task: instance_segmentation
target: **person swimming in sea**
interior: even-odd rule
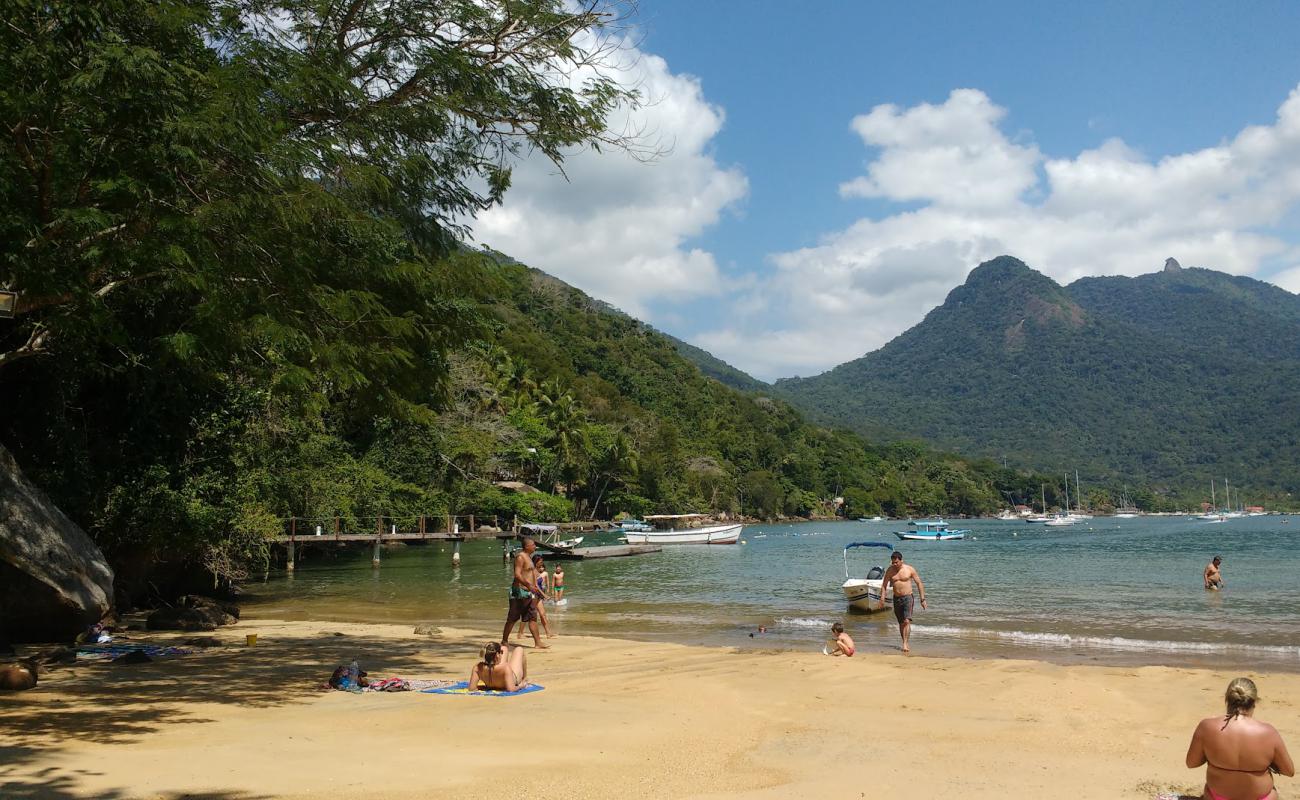
[[[470,692],[482,689],[513,692],[528,686],[526,659],[523,647],[503,645],[498,642],[489,642],[481,649],[479,661],[472,668],[467,686]]]
[[[1259,698],[1257,688],[1252,680],[1243,677],[1232,680],[1225,693],[1226,714],[1222,717],[1216,716],[1202,720],[1194,731],[1186,757],[1186,766],[1194,769],[1206,764],[1204,800],[1278,800],[1272,772],[1294,778],[1294,764],[1278,731],[1271,725],[1254,719],[1253,714]]]
[[[855,654],[855,644],[853,640],[845,631],[841,622],[834,622],[831,627],[833,637],[827,644],[825,651],[828,655],[837,656],[841,655],[850,657]]]
[[[1205,568],[1203,575],[1205,588],[1208,590],[1218,590],[1223,588],[1224,584],[1221,570],[1222,556],[1215,555],[1212,560]]]

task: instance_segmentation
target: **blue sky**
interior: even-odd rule
[[[1287,105],[1300,80],[1300,3],[796,3],[642,0],[625,45],[637,58],[628,75],[652,101],[628,118],[676,146],[655,164],[631,164],[617,154],[576,156],[567,184],[542,165],[524,165],[504,208],[484,215],[477,236],[765,379],[818,372],[880,346],[916,322],[982,259],[1007,251],[1064,283],[1086,274],[1136,274],[1159,269],[1165,256],[1300,288],[1300,95]]]

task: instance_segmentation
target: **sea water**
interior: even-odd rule
[[[852,541],[892,543],[918,571],[927,589],[928,610],[916,608],[911,645],[917,654],[965,657],[1019,657],[1061,661],[1300,670],[1300,517],[1263,516],[1210,524],[1184,517],[1098,518],[1063,529],[1001,520],[953,521],[953,527],[971,529],[964,542],[900,542],[892,532],[907,529],[900,521],[746,525],[738,546],[667,546],[660,554],[564,562],[567,605],[546,607],[554,631],[762,649],[820,650],[833,621],[842,621],[863,653],[896,651],[900,642],[891,610],[866,615],[848,610],[840,588],[844,575],[843,547]],[[300,553],[297,572],[249,586],[248,618],[267,618],[439,623],[496,632],[504,622],[510,573],[500,543],[488,540],[463,543],[461,566],[454,566],[445,543],[385,549],[381,566],[372,569],[370,548],[342,552],[329,544]],[[849,571],[857,577],[888,558],[883,547],[850,550]],[[1205,591],[1201,572],[1213,555],[1223,555],[1224,590]],[[617,534],[598,534],[584,544],[615,543]]]

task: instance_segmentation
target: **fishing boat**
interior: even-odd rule
[[[914,531],[898,531],[894,532],[898,539],[912,541],[936,541],[961,540],[970,531],[966,529],[958,530],[950,530],[949,523],[943,520],[930,520],[928,521],[910,521],[908,524],[914,527]]]
[[[851,608],[867,612],[876,611],[881,601],[882,580],[885,569],[883,565],[875,565],[869,570],[864,578],[854,578],[850,576],[848,561],[849,550],[857,548],[883,548],[892,551],[894,547],[888,543],[874,542],[855,542],[847,545],[844,549],[845,578],[842,588],[846,600]],[[885,587],[884,599],[892,601],[892,587]]]
[[[737,544],[743,525],[739,523],[712,526],[672,528],[664,529],[658,528],[648,531],[627,531],[625,537],[628,544]],[[703,514],[675,514],[673,515],[646,515],[645,522],[652,524],[670,525],[687,524],[693,520],[703,518]]]
[[[521,536],[528,536],[533,538],[538,547],[556,552],[567,552],[578,546],[583,542],[585,537],[580,536],[561,540],[558,525],[533,523],[520,525],[519,530]]]

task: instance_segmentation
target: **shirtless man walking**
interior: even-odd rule
[[[906,653],[910,652],[909,643],[911,622],[913,614],[914,603],[918,598],[923,610],[928,607],[925,598],[925,588],[919,575],[913,567],[904,563],[902,554],[895,550],[891,556],[891,562],[882,579],[882,586],[891,585],[893,593],[893,610],[900,626],[900,633],[902,640],[902,651]],[[884,609],[883,591],[879,608]]]
[[[1220,568],[1222,561],[1221,556],[1216,555],[1212,560],[1205,568],[1203,576],[1204,580],[1204,585],[1207,590],[1217,590],[1222,588],[1224,584]]]
[[[536,649],[547,649],[548,645],[543,644],[539,635],[537,620],[537,592],[545,599],[545,593],[538,585],[536,570],[532,558],[536,545],[532,538],[526,537],[522,539],[522,549],[516,553],[513,564],[513,575],[509,593],[509,609],[501,640],[503,646],[507,645],[511,630],[517,621],[526,622],[534,640]]]

